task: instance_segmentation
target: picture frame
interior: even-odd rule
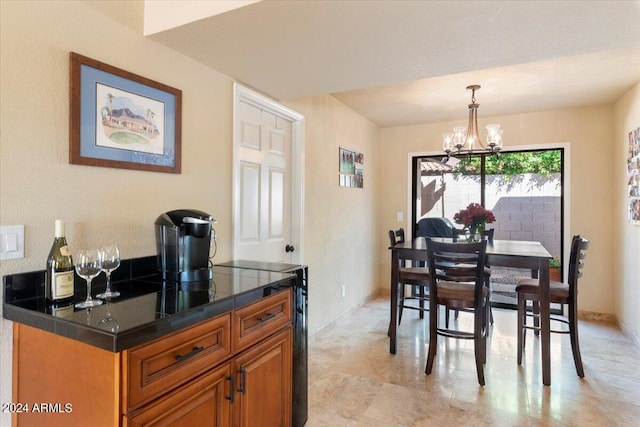
[[[628,218],[630,223],[640,225],[640,127],[639,127],[629,132],[628,137],[627,176],[628,198],[629,196],[628,211]]]
[[[69,160],[72,164],[181,174],[181,90],[166,85],[76,53],[70,52],[70,143]]]
[[[343,187],[360,188],[364,188],[364,154],[340,147],[339,148],[339,186]]]

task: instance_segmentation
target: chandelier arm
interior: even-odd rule
[[[479,153],[498,154],[502,148],[502,130],[499,125],[492,124],[487,126],[488,133],[486,142],[481,139],[478,131],[477,118],[477,112],[479,105],[476,101],[475,96],[475,91],[480,89],[481,85],[468,85],[467,90],[472,90],[471,104],[468,104],[469,112],[469,119],[467,128],[461,127],[454,127],[454,133],[443,133],[443,148],[447,157],[454,156],[458,157],[465,154],[470,155],[477,152]]]

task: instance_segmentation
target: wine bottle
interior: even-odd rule
[[[45,298],[49,303],[58,305],[72,302],[74,293],[74,267],[71,252],[67,244],[65,233],[65,223],[61,220],[55,220],[55,235],[52,247],[48,256],[46,265],[45,294]]]

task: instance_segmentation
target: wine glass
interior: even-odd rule
[[[101,263],[101,270],[106,273],[106,288],[105,292],[98,294],[96,297],[106,299],[113,298],[119,296],[120,292],[111,290],[111,272],[117,269],[120,265],[120,253],[117,245],[108,245],[103,247],[99,250],[99,254]]]
[[[94,277],[95,277],[101,272],[101,264],[98,249],[84,249],[77,252],[75,259],[75,268],[78,275],[86,280],[87,284],[87,296],[86,300],[75,304],[75,308],[90,308],[102,304],[104,301],[91,299],[91,283]]]

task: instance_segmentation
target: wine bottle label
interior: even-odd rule
[[[74,293],[74,274],[73,269],[72,271],[60,272],[54,272],[52,279],[52,300],[57,300],[71,297]]]
[[[60,252],[62,256],[70,256],[71,254],[71,252],[68,246],[65,245],[65,246],[60,247]]]

